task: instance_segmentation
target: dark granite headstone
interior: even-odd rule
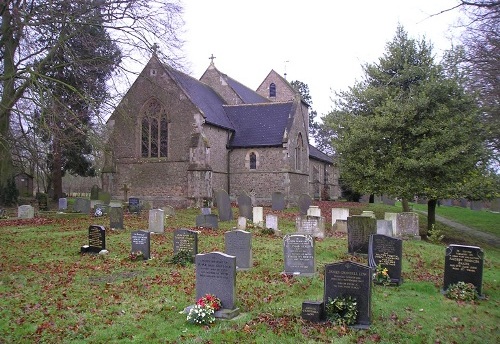
[[[245,193],[244,193],[239,196],[238,195],[237,201],[239,209],[239,216],[244,217],[250,220],[254,220],[253,219],[252,200],[251,200],[250,196]]]
[[[298,204],[299,208],[299,211],[300,215],[307,215],[307,212],[312,203],[312,199],[309,195],[305,194],[303,194],[299,196]]]
[[[252,268],[252,234],[249,232],[241,230],[234,230],[225,233],[225,253],[232,256],[236,256],[236,266],[238,270],[243,270]]]
[[[74,203],[73,208],[74,211],[77,212],[84,214],[90,214],[91,207],[91,203],[89,199],[79,198],[77,198]]]
[[[321,322],[325,320],[324,307],[324,302],[322,301],[304,301],[302,304],[302,311],[301,315],[302,319],[312,322],[317,323]]]
[[[236,257],[219,252],[212,252],[205,254],[198,254],[195,259],[196,269],[196,298],[197,300],[207,294],[212,294],[221,299],[222,307],[226,309],[235,309],[236,305]]]
[[[229,221],[233,219],[233,215],[229,196],[225,190],[219,190],[215,192],[216,202],[220,221]]]
[[[37,195],[38,207],[39,210],[42,211],[48,211],[48,198],[47,194],[44,194],[42,193]]]
[[[90,225],[88,231],[89,245],[88,252],[93,253],[98,253],[102,250],[105,250],[106,248],[105,234],[105,230],[104,226],[96,225]]]
[[[279,211],[280,211],[284,210],[286,205],[285,202],[285,197],[283,193],[279,192],[273,192],[272,195],[272,210]]]
[[[150,237],[151,233],[147,231],[137,230],[139,231],[135,231],[131,232],[131,252],[136,252],[140,251],[143,253],[144,259],[145,260],[151,259],[150,258]]]
[[[402,279],[401,275],[402,271],[402,240],[400,239],[378,234],[370,235],[369,252],[369,265],[373,268],[379,266],[382,268],[387,268],[391,283],[399,285],[402,283]]]
[[[93,185],[90,191],[90,199],[93,200],[98,200],[99,188],[97,185]]]
[[[205,215],[201,214],[196,216],[196,226],[198,227],[213,228],[218,228],[218,219],[217,215],[213,214],[211,214]]]
[[[198,253],[198,232],[192,230],[182,229],[176,229],[174,232],[173,243],[174,247],[173,245],[174,255],[181,251],[189,252],[193,257]]]
[[[67,210],[68,205],[67,198],[59,198],[58,205],[58,209],[61,211]]]
[[[477,291],[480,296],[482,295],[482,279],[483,275],[484,253],[480,247],[459,245],[449,245],[446,249],[444,275],[444,282],[443,291],[446,291],[450,285],[460,282],[471,283],[475,286]]]
[[[110,227],[111,228],[118,229],[122,229],[124,228],[123,221],[123,208],[119,207],[111,207],[109,211]]]
[[[310,276],[315,275],[315,247],[313,235],[303,234],[286,234],[283,239],[284,251],[284,273],[288,274]]]
[[[376,234],[377,230],[377,226],[376,219],[371,217],[361,216],[350,216],[347,220],[348,246],[348,254],[368,254],[368,250],[369,238],[371,234]]]
[[[102,201],[105,205],[109,205],[111,201],[111,196],[109,192],[101,191],[99,191],[98,194],[98,200]]]
[[[371,296],[372,274],[370,267],[355,262],[347,261],[335,263],[325,265],[324,292],[324,301],[326,306],[329,299],[333,300],[337,297],[352,297],[356,299],[357,303],[358,314],[356,323],[353,327],[362,328],[368,328],[371,322]]]
[[[138,198],[132,197],[128,199],[128,208],[130,213],[139,213],[141,209],[140,203],[140,199]]]

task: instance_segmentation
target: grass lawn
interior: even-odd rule
[[[289,278],[281,274],[284,266],[282,237],[262,234],[258,228],[247,229],[252,233],[253,268],[249,270],[236,272],[236,296],[242,315],[231,321],[218,320],[212,326],[199,326],[186,323],[186,315],[179,312],[195,302],[195,273],[193,265],[181,266],[170,264],[173,253],[173,231],[178,228],[193,228],[199,209],[176,210],[176,215],[167,219],[165,234],[152,235],[151,248],[153,259],[142,262],[129,261],[131,231],[147,228],[148,216],[125,215],[125,231],[107,231],[106,245],[110,253],[106,256],[79,255],[80,246],[88,243],[88,225],[93,224],[110,225],[107,218],[78,217],[68,218],[56,217],[27,220],[0,220],[0,232],[3,238],[0,260],[0,343],[288,343],[498,343],[500,330],[500,249],[485,246],[483,289],[486,299],[475,302],[459,302],[447,299],[439,292],[443,282],[445,243],[434,244],[423,241],[403,241],[403,284],[398,287],[372,286],[372,324],[368,330],[358,330],[326,324],[312,324],[301,319],[301,303],[306,300],[321,300],[323,296],[323,268],[325,264],[346,260],[354,260],[366,264],[366,258],[347,255],[347,235],[329,231],[326,239],[316,241],[316,256],[317,276],[310,278]],[[199,229],[199,253],[224,250],[224,232],[237,225],[235,221],[220,223],[219,230]],[[325,225],[331,223],[328,212],[331,207],[349,207],[353,215],[365,210],[372,210],[380,220],[385,211],[401,211],[396,207],[368,204],[345,204],[321,202],[322,214],[326,216]],[[273,213],[279,215],[279,226],[283,234],[295,232],[296,208]],[[471,238],[469,244],[482,245]],[[266,207],[264,214],[272,212]]]

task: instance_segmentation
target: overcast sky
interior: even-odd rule
[[[346,89],[362,76],[361,64],[376,62],[385,50],[385,44],[394,37],[399,22],[413,39],[424,37],[434,45],[434,53],[438,56],[445,50],[451,47],[451,38],[458,35],[460,31],[456,26],[460,11],[456,10],[431,17],[431,15],[456,5],[459,0],[360,0],[356,1],[320,0],[252,0],[248,1],[228,0],[184,0],[185,40],[185,53],[190,65],[190,74],[198,79],[209,66],[211,53],[215,56],[214,64],[222,72],[255,90],[272,69],[284,76],[286,71],[288,81],[299,80],[308,84],[313,102],[312,107],[319,115],[326,114],[331,109],[333,92]]]

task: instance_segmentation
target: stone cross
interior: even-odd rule
[[[212,56],[214,55],[212,53],[211,56],[208,58],[210,59],[212,64],[213,64],[213,60],[217,57]]]
[[[124,201],[127,202],[128,200],[128,193],[129,189],[127,185],[128,184],[124,184],[122,188],[119,190],[122,190],[124,193]]]

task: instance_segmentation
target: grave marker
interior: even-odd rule
[[[90,193],[90,200],[98,200],[99,186],[94,184],[91,188]]]
[[[347,219],[349,216],[349,208],[333,208],[331,209],[332,219],[332,226],[334,226],[335,225],[337,220],[343,220],[347,221]]]
[[[225,190],[218,190],[215,194],[218,212],[220,221],[229,221],[233,219],[233,215],[229,196]]]
[[[161,209],[151,209],[149,212],[149,225],[148,229],[150,232],[159,233],[164,233],[164,211]]]
[[[300,215],[307,215],[307,212],[312,203],[312,199],[309,195],[305,194],[301,194],[299,197],[298,202],[299,211]]]
[[[247,218],[242,216],[238,217],[237,225],[237,229],[244,230],[246,229]]]
[[[301,315],[302,319],[312,322],[317,323],[324,321],[325,317],[324,310],[324,302],[322,301],[304,301],[302,304],[302,310]]]
[[[356,254],[368,254],[368,249],[369,239],[370,235],[375,234],[377,229],[376,220],[375,218],[364,216],[350,216],[347,220],[348,244],[348,253],[353,255]]]
[[[79,198],[77,198],[74,203],[73,208],[75,212],[78,212],[84,214],[90,214],[91,207],[91,203],[89,199]]]
[[[196,216],[196,226],[198,227],[211,228],[217,229],[218,227],[218,218],[216,214],[209,214],[207,215],[201,214]]]
[[[18,207],[18,218],[23,219],[29,219],[34,218],[34,207],[30,205],[22,205]]]
[[[249,232],[241,230],[233,230],[225,233],[225,253],[232,256],[236,256],[236,266],[238,270],[246,270],[252,268],[252,250],[251,246],[252,240],[252,234]]]
[[[392,237],[393,235],[393,227],[392,229],[393,222],[389,220],[377,220],[377,234],[380,234],[390,236]]]
[[[110,228],[115,229],[122,229],[124,228],[123,221],[123,208],[119,207],[111,207],[109,211],[110,227]]]
[[[315,260],[314,239],[312,235],[304,234],[286,234],[283,239],[284,251],[284,273],[288,274],[306,276],[312,276],[316,273],[315,266]]]
[[[394,236],[399,237],[405,239],[415,239],[420,240],[419,231],[419,221],[418,214],[413,212],[403,212],[397,214],[396,219],[396,228],[395,232],[393,227]]]
[[[173,249],[175,254],[181,251],[189,252],[193,257],[198,254],[198,232],[191,230],[181,228],[174,231],[173,244],[174,245]]]
[[[105,231],[105,230],[104,226],[96,225],[90,225],[88,231],[88,237],[89,243],[88,247],[86,251],[90,253],[98,253],[103,250],[106,250]]]
[[[268,228],[275,230],[273,231],[277,231],[279,230],[278,225],[278,216],[276,215],[275,215],[270,214],[266,215],[266,223],[265,227]]]
[[[105,204],[105,205],[109,205],[111,200],[111,194],[108,192],[103,191],[99,191],[98,194],[98,200],[99,200]]]
[[[245,193],[242,193],[239,197],[238,195],[237,201],[239,209],[239,215],[248,219],[251,220],[253,219],[252,206],[252,201],[249,195]]]
[[[443,291],[446,291],[450,285],[460,282],[471,283],[475,286],[479,295],[482,296],[482,279],[483,275],[484,253],[480,247],[473,246],[457,245],[451,245],[447,246],[445,253],[445,258],[444,281]]]
[[[130,213],[139,213],[141,209],[140,202],[139,198],[132,197],[128,199],[128,208]]]
[[[307,213],[307,215],[310,216],[321,217],[321,208],[320,210],[319,206],[312,206],[312,205],[308,208]]]
[[[401,275],[402,271],[402,240],[397,238],[393,238],[389,236],[376,234],[370,236],[369,251],[369,264],[372,268],[376,268],[378,266],[382,268],[387,268],[389,277],[390,277],[392,283],[399,285],[402,283],[402,279]]]
[[[58,205],[59,212],[60,211],[62,211],[67,210],[68,205],[67,198],[59,198]]]
[[[281,211],[285,209],[285,197],[283,193],[279,192],[273,192],[272,195],[272,210],[279,211]]]
[[[263,226],[264,222],[263,213],[263,207],[253,207],[253,223],[257,225],[258,226]]]
[[[145,261],[150,259],[150,237],[151,233],[147,231],[137,230],[139,231],[132,231],[131,234],[131,247],[132,245],[131,251],[132,253],[140,251],[143,255]]]
[[[314,237],[320,238],[324,238],[325,234],[324,217],[308,216],[296,216],[296,228],[298,233],[304,233],[312,235]]]

